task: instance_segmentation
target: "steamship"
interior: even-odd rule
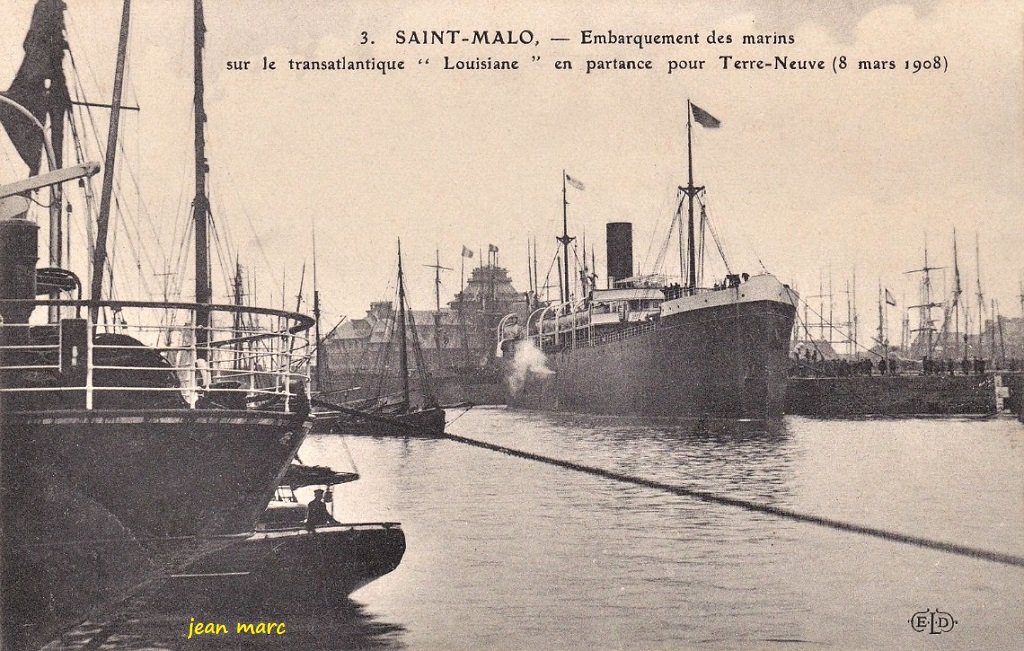
[[[704,270],[696,262],[703,245],[695,242],[695,204],[701,205],[701,240],[707,220],[703,186],[694,186],[692,159],[692,120],[706,128],[717,128],[719,120],[688,102],[687,137],[690,181],[680,191],[676,214],[679,227],[683,228],[683,203],[687,204],[687,248],[680,253],[683,283],[671,283],[662,275],[633,276],[631,223],[607,223],[608,288],[588,287],[582,299],[570,297],[569,245],[573,238],[568,235],[566,183],[575,184],[563,171],[563,257],[563,300],[538,308],[524,320],[510,313],[498,326],[498,342],[508,378],[508,404],[513,407],[675,418],[769,419],[783,415],[789,341],[795,317],[798,294],[770,274],[747,275],[730,273],[710,287],[698,286]]]
[[[196,302],[114,300],[102,297],[106,225],[110,210],[122,62],[127,42],[128,2],[124,8],[115,90],[93,262],[91,299],[83,299],[80,277],[62,266],[63,183],[98,173],[97,162],[63,167],[60,127],[70,106],[62,63],[65,54],[63,1],[38,0],[25,43],[25,59],[9,91],[0,95],[0,121],[29,169],[27,178],[0,185],[0,432],[2,524],[2,644],[5,649],[38,648],[62,628],[146,581],[165,575],[197,557],[250,534],[309,428],[307,332],[314,320],[296,313],[211,302],[206,224],[209,212],[205,175],[201,0],[196,0],[194,10],[196,189],[194,204]],[[37,269],[39,226],[28,215],[31,193],[49,189],[49,266]],[[38,173],[44,149],[50,171]]]

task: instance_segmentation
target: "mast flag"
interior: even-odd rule
[[[885,302],[890,305],[895,306],[897,305],[896,300],[894,296],[888,288],[885,288]]]
[[[64,3],[60,0],[39,0],[34,9],[29,30],[23,44],[25,56],[8,90],[1,93],[26,108],[43,124],[50,117],[51,140],[56,159],[53,163],[56,168],[62,167],[63,116],[71,106],[62,65],[66,46],[63,34],[65,30],[63,13]],[[35,176],[40,168],[43,145],[43,134],[27,117],[5,104],[0,104],[0,120],[18,153],[29,167],[29,176]]]
[[[566,180],[570,185],[576,189],[581,191],[585,190],[584,184],[579,180],[572,177],[566,173],[565,176]]]
[[[473,251],[464,245],[462,247],[462,254],[461,252],[462,257],[467,258],[472,258],[474,254]]]
[[[697,123],[706,128],[718,128],[722,125],[720,121],[709,113],[696,105],[691,103],[690,105],[692,110],[693,118]]]

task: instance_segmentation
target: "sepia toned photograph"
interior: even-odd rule
[[[725,0],[471,2],[467,0],[6,0],[0,20],[0,642],[2,650],[371,649],[445,650],[600,649],[1011,649],[1024,641],[1024,5],[1012,0]]]

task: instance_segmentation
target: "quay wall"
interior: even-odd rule
[[[996,398],[995,381],[993,375],[977,376],[871,376],[828,378],[790,378],[787,388],[785,412],[794,415],[831,416],[945,414],[985,414],[996,412]]]

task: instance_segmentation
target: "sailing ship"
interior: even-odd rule
[[[904,273],[919,275],[919,302],[903,309],[901,345],[890,344],[889,307],[898,307],[895,295],[879,281],[877,289],[877,330],[865,358],[843,358],[830,354],[823,340],[803,342],[803,348],[797,348],[786,398],[786,414],[822,417],[880,416],[896,417],[952,414],[988,416],[1001,410],[1001,386],[993,373],[984,373],[985,361],[977,356],[978,349],[967,335],[968,318],[961,280],[958,245],[954,229],[952,245],[953,284],[947,297],[936,296],[934,273],[946,267],[933,264],[926,238],[922,266]],[[910,314],[913,310],[918,313],[916,328],[910,328]],[[941,310],[941,319],[935,319],[935,310]],[[805,320],[805,333],[810,333]],[[984,342],[980,333],[977,342]]]
[[[584,297],[571,296],[569,245],[574,238],[568,235],[566,182],[582,190],[581,184],[563,172],[563,232],[561,237],[563,278],[561,301],[535,309],[524,321],[510,313],[498,327],[498,346],[506,362],[510,405],[518,407],[679,418],[767,419],[782,415],[786,384],[787,354],[798,298],[796,292],[767,272],[751,276],[728,271],[724,280],[706,288],[698,285],[703,276],[703,238],[707,217],[703,207],[705,188],[693,183],[692,121],[708,129],[719,126],[719,120],[688,101],[687,136],[689,174],[687,186],[681,188],[675,217],[679,226],[681,283],[669,283],[664,276],[632,276],[632,226],[627,223],[607,224],[609,287],[602,290],[590,284]],[[701,203],[700,242],[696,241],[694,210]],[[683,203],[687,204],[686,246],[683,250]]]
[[[425,365],[430,369],[431,391],[441,404],[504,404],[503,378],[495,361],[494,333],[498,323],[505,314],[518,311],[524,319],[530,310],[532,294],[517,291],[507,269],[496,262],[496,255],[488,255],[485,263],[482,250],[480,264],[471,269],[463,267],[458,290],[447,304],[442,303],[440,279],[441,262],[426,266],[434,269],[435,305],[433,310],[408,310],[410,319],[415,321]],[[381,349],[391,344],[389,330],[394,324],[395,306],[391,300],[372,302],[362,318],[349,319],[331,329],[321,341],[320,374],[323,380],[320,395],[329,400],[342,400],[367,378],[375,374]],[[473,251],[463,246],[461,260],[465,261]]]
[[[338,404],[320,400],[313,402],[325,411],[316,413],[317,421],[325,424],[324,428],[317,426],[317,431],[327,430],[333,433],[361,434],[383,436],[440,436],[444,434],[445,412],[434,395],[411,311],[408,307],[400,240],[398,252],[396,311],[388,332],[389,345],[382,348],[375,370],[376,377],[371,379],[375,385],[375,394],[367,397],[363,388],[356,387],[354,391],[364,391],[361,398]],[[391,372],[392,354],[395,350],[398,358],[397,380],[399,385],[397,392],[392,393]],[[409,361],[410,348],[412,349],[419,391],[414,395],[411,382],[412,372]]]
[[[206,197],[202,56],[204,31],[201,0],[194,1],[195,141],[195,302],[112,300],[101,295],[127,35],[130,3],[124,4],[89,299],[82,298],[82,283],[73,271],[62,268],[61,215],[64,207],[56,184],[95,172],[97,164],[61,167],[61,122],[69,103],[64,78],[63,1],[39,0],[25,43],[25,60],[4,100],[3,125],[30,168],[28,179],[0,186],[0,435],[2,439],[3,578],[3,648],[33,648],[98,605],[120,599],[132,588],[251,532],[308,430],[307,332],[313,319],[286,311],[212,303],[206,234],[210,200]],[[51,186],[50,267],[37,270],[38,226],[26,217],[25,193]],[[232,325],[239,315],[252,325],[241,336]],[[44,143],[50,172],[37,174]],[[53,145],[42,124],[49,116]]]

